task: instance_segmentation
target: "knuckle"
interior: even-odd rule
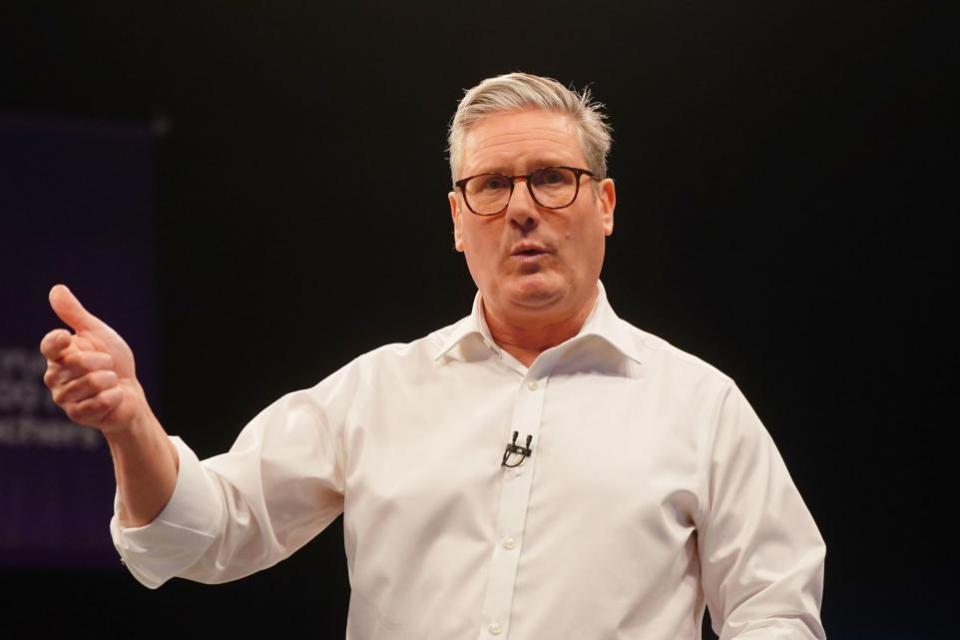
[[[55,403],[62,406],[66,403],[72,400],[76,400],[78,395],[82,393],[87,384],[85,380],[81,379],[74,379],[72,380],[62,380],[58,382],[53,390],[53,398]]]
[[[92,388],[97,391],[103,391],[113,386],[113,377],[112,372],[106,371],[102,371],[89,374],[89,383]]]
[[[69,370],[64,369],[57,372],[53,377],[55,386],[64,386],[72,382],[75,378],[73,372]]]
[[[114,408],[114,404],[111,400],[112,396],[107,396],[104,394],[99,394],[91,403],[91,411],[102,417],[108,413]]]
[[[52,391],[52,398],[55,404],[63,407],[65,403],[65,389],[61,386],[59,386]]]
[[[68,361],[65,357],[64,362],[74,370],[81,373],[87,373],[97,369],[95,359],[91,357],[92,353],[80,351],[71,354]]]
[[[72,354],[71,361],[73,363],[77,366],[89,369],[96,360],[97,355],[96,352],[86,351],[77,351]]]

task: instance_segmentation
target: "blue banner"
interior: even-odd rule
[[[108,530],[115,484],[109,451],[100,432],[71,423],[51,399],[42,379],[47,363],[39,351],[39,340],[51,329],[63,326],[49,307],[46,294],[54,283],[66,283],[87,308],[122,334],[136,354],[138,375],[155,407],[158,400],[155,371],[159,370],[154,272],[155,137],[150,126],[0,115],[0,567],[73,567],[120,566]]]

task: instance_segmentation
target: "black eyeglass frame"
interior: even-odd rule
[[[536,204],[547,209],[556,210],[571,206],[578,199],[582,175],[588,175],[591,179],[599,182],[601,179],[587,169],[565,166],[552,166],[541,168],[524,175],[509,176],[494,172],[488,172],[467,177],[453,183],[461,192],[468,209],[475,215],[486,217],[498,215],[507,209],[518,179],[523,178],[531,197]],[[553,207],[542,204],[537,198],[532,188],[530,178],[535,174],[552,169],[565,169],[574,172],[575,176],[576,188],[573,197],[569,203],[561,206]],[[479,213],[473,209],[466,194],[465,186],[468,181],[483,176],[498,176],[509,180],[511,184],[510,191],[506,203],[502,209],[492,213]]]

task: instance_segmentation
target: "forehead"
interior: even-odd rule
[[[512,173],[531,171],[539,166],[554,165],[586,166],[576,124],[571,116],[561,113],[538,110],[525,110],[498,113],[485,117],[474,125],[464,137],[462,174],[466,176],[489,171],[508,172]]]

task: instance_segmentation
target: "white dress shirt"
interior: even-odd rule
[[[494,343],[484,320],[478,293],[471,315],[410,344],[391,344],[358,357],[314,387],[285,395],[260,413],[243,430],[229,452],[201,461],[180,438],[172,437],[181,459],[173,498],[150,525],[125,529],[115,515],[109,525],[115,546],[132,574],[151,589],[176,576],[206,583],[232,581],[271,566],[291,555],[342,513],[351,592],[347,640],[544,640],[671,640],[699,638],[705,604],[721,639],[826,638],[819,618],[826,546],[766,429],[732,380],[715,368],[616,317],[601,286],[597,304],[577,336],[540,354],[529,369]],[[500,464],[514,430],[521,446],[532,435],[531,456],[510,455],[508,469]]]

